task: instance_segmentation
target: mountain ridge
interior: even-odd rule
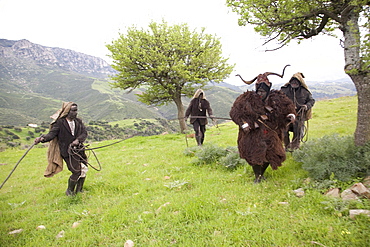
[[[131,93],[118,89],[110,88],[109,83],[109,75],[116,73],[107,62],[100,58],[67,49],[37,45],[25,39],[16,41],[12,40],[0,39],[0,125],[25,125],[31,122],[38,123],[51,121],[49,117],[60,107],[63,101],[74,101],[80,105],[80,113],[85,121],[93,121],[97,120],[114,121],[130,118],[158,118],[173,119],[177,118],[177,111],[175,105],[170,103],[164,106],[148,106],[138,101],[136,95],[142,93],[145,89],[138,88]],[[253,85],[236,86],[224,82],[219,84],[210,83],[207,87],[207,97],[210,101],[216,116],[227,117],[235,98],[245,91],[254,89]],[[311,85],[310,89],[316,99],[341,97],[355,94],[353,83],[329,85]],[[190,98],[183,98],[184,107],[189,103]]]

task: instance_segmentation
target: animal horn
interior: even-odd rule
[[[279,77],[283,78],[286,67],[290,66],[289,63],[287,66],[286,64],[281,75],[277,74],[278,73],[269,72],[263,73],[267,76],[272,75],[280,76]]]
[[[253,80],[249,81],[245,81],[239,74],[235,75],[240,77],[240,78],[244,83],[249,85],[253,83],[257,78],[256,76]]]

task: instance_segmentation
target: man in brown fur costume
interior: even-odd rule
[[[255,176],[254,183],[259,183],[264,177],[264,173],[270,164],[275,171],[287,157],[282,143],[284,133],[288,124],[295,120],[295,108],[292,102],[284,93],[279,90],[271,90],[271,84],[265,74],[260,74],[257,78],[256,87],[256,91],[248,91],[239,96],[235,101],[231,109],[230,114],[231,119],[239,126],[238,142],[238,146],[240,157],[245,159],[253,168]]]
[[[86,177],[87,167],[87,158],[84,151],[82,143],[87,139],[87,131],[81,119],[77,118],[77,104],[70,102],[64,102],[61,109],[52,116],[50,117],[54,119],[51,125],[49,133],[36,138],[34,142],[36,145],[40,142],[50,142],[48,153],[48,158],[49,164],[44,175],[46,177],[50,177],[63,170],[63,159],[66,163],[68,168],[72,174],[69,178],[68,183],[68,187],[65,195],[70,196],[82,191],[83,185]]]

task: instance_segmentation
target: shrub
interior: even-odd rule
[[[296,150],[293,154],[293,158],[302,164],[302,168],[308,171],[311,178],[321,181],[334,178],[340,181],[349,181],[359,177],[364,176],[370,172],[370,143],[361,147],[355,147],[353,137],[348,136],[342,137],[335,135],[330,136],[325,136],[321,138],[310,141],[304,144],[300,150]]]
[[[11,147],[15,147],[20,146],[20,143],[14,142],[9,142],[11,141],[7,142],[7,146]]]
[[[14,130],[17,132],[22,132],[22,129],[18,127],[14,127]]]
[[[233,169],[241,165],[245,165],[246,161],[240,158],[236,147],[231,147],[223,148],[213,144],[208,144],[201,147],[196,146],[188,148],[184,151],[185,156],[197,157],[193,161],[194,164],[199,165],[204,165],[219,164],[227,168]]]
[[[4,129],[4,131],[7,135],[12,136],[15,134],[7,129]]]
[[[221,158],[220,160],[220,164],[221,164],[227,168],[234,169],[240,166],[245,165],[248,163],[243,159],[240,158],[239,153],[237,149],[237,147],[229,147],[226,149],[228,152],[226,156]]]
[[[30,131],[28,131],[29,136],[32,138],[34,137],[34,132]]]

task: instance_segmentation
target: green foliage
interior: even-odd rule
[[[227,59],[222,58],[221,44],[219,40],[211,35],[205,33],[204,27],[199,33],[190,30],[186,24],[169,26],[165,21],[159,24],[154,22],[150,23],[148,31],[144,29],[139,30],[135,27],[128,28],[127,34],[120,34],[120,38],[107,45],[114,63],[112,67],[120,73],[112,77],[113,81],[112,86],[124,89],[134,89],[140,86],[145,86],[145,91],[138,96],[143,103],[156,105],[161,105],[178,100],[181,102],[181,95],[191,96],[197,88],[205,86],[210,81],[220,82],[228,76],[234,67],[227,64]]]
[[[346,136],[342,137],[335,135],[331,135],[307,142],[303,145],[301,149],[294,152],[293,156],[295,160],[302,163],[302,168],[308,171],[311,177],[316,180],[331,180],[336,179],[340,181],[350,181],[355,178],[364,176],[370,174],[370,144],[364,146],[358,147],[355,146],[353,137]]]
[[[219,161],[220,158],[225,156],[228,152],[223,148],[213,144],[206,144],[199,148],[195,155],[198,158],[192,162],[197,165],[209,165],[214,164]]]
[[[343,9],[351,8],[351,11],[363,12],[363,18],[368,20],[369,16],[368,11],[369,2],[365,1],[353,1],[344,4],[336,1],[295,1],[267,1],[241,0],[237,1],[233,0],[227,0],[228,6],[235,12],[239,14],[239,25],[245,25],[250,24],[255,25],[255,30],[263,36],[268,36],[270,41],[276,39],[283,45],[288,44],[291,40],[296,39],[300,40],[310,38],[319,34],[323,34],[335,36],[334,31],[341,25],[345,24],[341,18],[337,18],[343,16]],[[349,15],[350,11],[344,14]],[[368,23],[366,20],[364,23]]]
[[[206,165],[219,164],[227,168],[231,169],[235,169],[243,165],[247,164],[245,160],[240,158],[238,152],[237,147],[232,147],[230,146],[226,148],[220,147],[214,144],[207,144],[200,147],[192,147],[185,149],[184,154],[191,157],[197,157],[193,161],[194,164],[199,165]]]
[[[234,169],[238,168],[239,166],[243,166],[247,164],[247,162],[243,159],[240,158],[239,153],[237,147],[229,147],[225,150],[227,151],[227,155],[225,157],[221,157],[220,162],[218,162],[227,168]]]

